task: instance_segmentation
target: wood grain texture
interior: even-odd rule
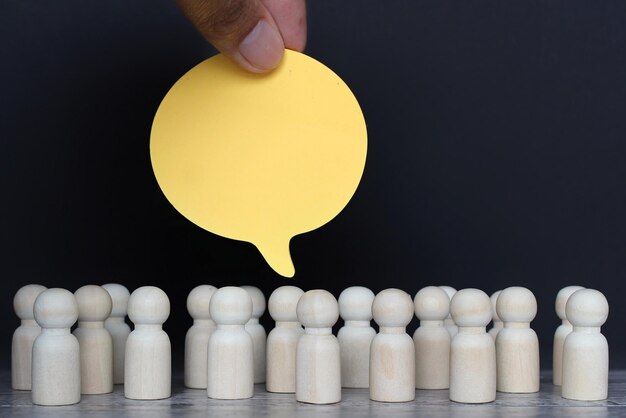
[[[296,399],[301,402],[315,404],[327,404],[336,403],[341,400],[341,379],[340,348],[338,340],[332,333],[332,327],[338,319],[339,315],[338,304],[334,296],[325,290],[317,289],[304,293],[297,304],[297,316],[300,322],[305,328],[305,334],[300,337],[297,345],[296,358]]]
[[[210,313],[218,328],[209,337],[207,353],[208,358],[207,369],[208,373],[206,394],[211,398],[218,399],[244,399],[253,396],[254,380],[253,342],[251,336],[245,329],[245,325],[251,317],[253,306],[252,299],[244,289],[237,287],[227,286],[216,291],[211,298]]]
[[[289,393],[295,393],[296,379],[296,358],[298,339],[304,334],[304,330],[298,320],[296,311],[298,302],[304,291],[294,286],[282,286],[273,291],[268,301],[268,309],[271,316],[276,322],[275,328],[271,330],[267,338],[266,357],[266,388],[268,392]]]
[[[36,298],[47,288],[41,285],[31,284],[24,286],[18,290],[14,296],[13,303],[13,307],[17,316],[21,321],[20,325],[14,332],[12,340],[11,358],[12,384],[13,389],[22,390],[31,390],[31,384],[32,347],[36,337],[41,333],[41,328],[34,319],[34,305]]]
[[[566,316],[572,324],[573,330],[565,339],[563,348],[562,383],[562,397],[577,400],[602,400],[608,397],[609,351],[608,343],[601,331],[601,326],[606,322],[609,311],[608,301],[602,293],[593,289],[580,289],[573,293],[568,300],[566,306]]]
[[[583,288],[584,287],[574,285],[562,288],[557,294],[555,301],[555,312],[561,321],[561,325],[558,326],[555,332],[553,340],[553,363],[552,367],[553,373],[553,384],[559,386],[563,385],[562,384],[563,347],[565,339],[570,332],[572,332],[573,328],[566,316],[565,310],[567,301],[574,292]]]
[[[169,318],[170,306],[168,297],[161,289],[151,286],[145,286],[137,289],[131,294],[128,305],[128,316],[135,326],[127,340],[125,350],[125,359],[124,390],[126,397],[132,399],[150,400],[168,398],[171,393],[171,345],[168,334],[162,329],[162,324]]]

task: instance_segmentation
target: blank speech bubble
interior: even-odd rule
[[[291,277],[296,273],[289,251],[289,242],[293,236],[316,229],[334,218],[347,204],[355,192],[363,173],[367,150],[367,132],[362,112],[356,99],[345,83],[332,71],[314,59],[298,52],[286,50],[284,58],[279,67],[269,74],[253,74],[239,68],[224,56],[218,55],[208,59],[193,68],[174,84],[163,100],[155,115],[151,132],[150,149],[152,165],[158,183],[166,197],[177,210],[196,225],[221,236],[253,243],[273,269],[283,276]]]

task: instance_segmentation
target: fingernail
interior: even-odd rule
[[[239,52],[250,64],[261,71],[268,71],[275,68],[279,63],[284,53],[284,45],[283,40],[278,30],[266,21],[261,19],[254,28],[239,45]]]

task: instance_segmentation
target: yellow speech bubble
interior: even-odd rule
[[[174,84],[163,100],[155,116],[151,132],[150,149],[153,168],[158,183],[167,198],[177,210],[196,225],[221,236],[253,243],[275,271],[284,276],[292,277],[295,271],[289,250],[289,242],[293,236],[316,229],[334,218],[345,206],[354,194],[363,172],[367,153],[367,133],[364,119],[357,101],[348,87],[336,74],[319,62],[301,53],[287,51],[277,70],[265,75],[251,74],[239,68],[224,56],[218,55],[208,59],[193,68]]]

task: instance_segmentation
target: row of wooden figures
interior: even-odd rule
[[[367,288],[357,286],[344,289],[338,300],[326,290],[303,291],[295,286],[282,286],[272,293],[267,304],[276,326],[267,337],[258,319],[266,309],[265,296],[254,286],[219,288],[203,284],[193,289],[187,299],[187,308],[194,321],[185,338],[185,387],[206,389],[209,397],[220,399],[242,399],[252,397],[254,383],[265,383],[268,392],[293,393],[298,401],[319,404],[340,402],[342,387],[368,388],[372,401],[403,402],[415,399],[415,389],[449,389],[450,400],[465,403],[494,402],[497,392],[526,393],[539,391],[539,349],[537,336],[530,326],[538,308],[532,291],[522,287],[511,287],[488,296],[480,290],[429,286],[420,290],[413,299],[401,289],[386,289],[375,295]],[[162,328],[170,313],[169,299],[163,291],[153,286],[140,287],[131,294],[120,284],[82,286],[74,294],[64,289],[48,289],[38,285],[23,286],[14,297],[14,308],[22,323],[13,336],[12,383],[14,389],[32,390],[33,404],[57,405],[78,403],[82,394],[110,393],[116,383],[123,383],[125,396],[132,399],[163,399],[171,395],[171,342]],[[598,290],[569,286],[558,292],[555,306],[562,323],[554,334],[553,383],[562,386],[562,397],[578,400],[598,400],[607,398],[608,376],[608,345],[600,330],[608,315],[608,302]],[[415,312],[421,324],[411,339],[405,331]],[[340,314],[345,323],[335,338],[331,331]],[[136,327],[133,332],[123,320],[127,314]],[[380,326],[378,335],[371,326],[372,318]],[[69,331],[78,318],[78,325],[73,335]],[[493,320],[494,327],[486,333],[486,326]]]

